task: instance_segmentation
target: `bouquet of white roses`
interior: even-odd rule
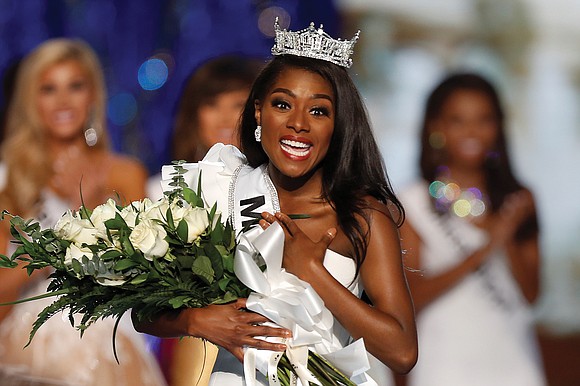
[[[67,311],[71,322],[81,333],[100,318],[113,317],[118,321],[125,312],[132,309],[140,320],[151,318],[163,310],[203,307],[212,304],[224,304],[249,295],[251,291],[237,278],[234,269],[234,257],[236,245],[236,234],[229,221],[222,222],[220,213],[215,206],[211,208],[205,207],[199,188],[196,193],[186,185],[183,178],[185,171],[177,162],[171,185],[173,190],[165,193],[164,197],[156,202],[146,199],[121,206],[112,199],[92,210],[82,205],[79,210],[66,212],[53,228],[41,229],[40,224],[33,220],[26,220],[3,211],[2,218],[10,215],[11,233],[15,243],[19,245],[11,257],[0,255],[0,267],[17,268],[22,261],[29,274],[38,269],[51,268],[50,283],[45,294],[17,301],[12,304],[56,296],[56,300],[40,312],[32,327],[29,344],[37,331],[49,318],[62,311]],[[311,352],[307,367],[323,385],[355,385],[320,355]],[[278,377],[283,385],[291,385],[293,366],[283,355],[278,366]],[[75,321],[74,315],[80,315],[80,321]]]
[[[199,194],[182,185],[180,173],[176,172],[175,189],[156,202],[146,199],[121,207],[111,199],[92,210],[82,206],[79,210],[66,212],[53,228],[41,229],[39,223],[11,215],[11,234],[19,246],[11,257],[0,255],[0,267],[16,268],[20,260],[29,273],[50,266],[53,270],[47,293],[34,298],[17,301],[22,302],[45,297],[58,296],[57,300],[39,314],[30,334],[30,341],[41,325],[58,312],[67,310],[74,325],[73,315],[83,316],[76,326],[81,332],[98,319],[111,316],[119,318],[128,310],[135,309],[138,319],[150,318],[163,309],[177,309],[183,307],[201,307],[211,304],[223,304],[248,295],[250,291],[237,280],[233,268],[234,251],[236,246],[235,233],[229,222],[223,223],[215,206],[211,209],[204,206]],[[2,218],[10,214],[3,212]]]

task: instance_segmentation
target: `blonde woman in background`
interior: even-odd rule
[[[105,117],[105,89],[101,67],[93,49],[79,40],[55,39],[41,44],[23,60],[19,69],[6,124],[6,138],[2,147],[2,162],[0,172],[0,207],[23,217],[35,217],[45,226],[52,226],[67,209],[78,209],[81,200],[80,191],[87,206],[93,207],[111,198],[119,198],[125,203],[145,196],[146,170],[138,161],[112,152],[109,148]],[[143,338],[128,324],[122,322],[116,340],[120,363],[116,363],[112,350],[113,319],[100,321],[86,331],[82,339],[69,323],[67,315],[56,315],[38,331],[31,345],[24,349],[33,322],[40,311],[53,300],[48,299],[11,307],[0,307],[0,384],[99,385],[163,385],[164,381],[153,358],[146,349]],[[10,301],[46,291],[48,273],[27,277],[25,270],[0,270],[0,302]],[[13,248],[9,243],[8,221],[0,223],[0,252],[9,254]]]

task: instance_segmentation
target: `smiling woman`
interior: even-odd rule
[[[263,101],[256,103],[255,118],[258,124],[262,126],[262,146],[268,157],[272,166],[269,171],[272,178],[274,173],[291,177],[300,177],[315,171],[325,157],[328,150],[334,129],[334,93],[330,84],[319,75],[300,68],[288,68],[282,72],[275,88],[268,93]]]
[[[78,40],[56,39],[45,42],[25,57],[19,68],[13,99],[8,112],[6,139],[2,146],[2,162],[0,166],[0,207],[20,216],[37,218],[45,227],[52,227],[67,209],[78,209],[82,197],[87,207],[94,207],[111,197],[131,201],[144,197],[146,171],[140,163],[129,157],[112,153],[109,149],[104,107],[105,95],[102,71],[96,56],[90,47]],[[0,384],[44,382],[54,384],[112,385],[164,385],[163,380],[152,355],[146,350],[143,338],[134,331],[130,323],[122,322],[118,342],[121,365],[116,363],[110,343],[114,320],[98,322],[95,330],[88,332],[82,339],[65,316],[54,318],[40,330],[34,341],[24,350],[35,316],[50,303],[50,299],[10,307],[0,306]],[[44,270],[29,277],[24,269],[12,270],[2,269],[0,273],[0,303],[45,293],[48,283],[46,277],[52,272]],[[14,249],[7,223],[0,223],[0,253],[5,254]]]
[[[420,166],[423,178],[401,192],[400,196],[406,206],[408,217],[402,229],[402,243],[407,252],[406,263],[415,270],[407,275],[417,312],[417,319],[421,357],[408,379],[409,386],[489,385],[540,386],[546,385],[534,331],[531,305],[538,295],[540,254],[538,241],[539,231],[534,201],[531,192],[522,186],[512,171],[504,129],[504,115],[498,94],[492,84],[478,74],[461,73],[449,75],[434,88],[427,101],[422,128]]]
[[[209,206],[216,202],[220,211],[227,213],[237,231],[244,231],[259,219],[260,228],[252,228],[249,233],[280,231],[285,242],[278,248],[285,274],[315,291],[332,317],[322,332],[309,333],[303,338],[303,322],[297,314],[294,318],[279,318],[281,314],[288,316],[291,306],[268,310],[268,295],[239,300],[232,304],[182,310],[176,314],[165,314],[153,321],[135,321],[137,329],[163,336],[194,336],[206,339],[221,347],[210,385],[253,385],[254,364],[265,376],[260,381],[276,385],[266,368],[278,357],[275,352],[287,350],[298,370],[304,348],[331,357],[359,347],[359,351],[339,367],[356,384],[389,385],[387,367],[399,373],[407,373],[417,360],[417,345],[413,309],[403,269],[398,229],[404,218],[403,209],[393,193],[360,96],[346,69],[357,37],[348,41],[335,40],[313,26],[298,32],[281,31],[276,23],[276,43],[272,51],[275,56],[259,74],[253,85],[243,111],[239,129],[242,153],[232,146],[215,145],[200,163],[182,165],[188,171],[186,182],[196,189],[199,180]],[[264,314],[283,328],[270,327]],[[307,385],[304,375],[297,370],[300,385]],[[363,288],[373,305],[361,300]],[[288,214],[305,214],[294,221]],[[169,173],[174,169],[168,165],[163,171]]]

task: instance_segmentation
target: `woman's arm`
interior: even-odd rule
[[[404,253],[404,264],[408,271],[407,276],[415,307],[418,312],[433,301],[443,295],[455,286],[464,278],[478,269],[493,249],[493,245],[489,244],[469,255],[459,263],[445,271],[435,275],[425,275],[424,269],[421,263],[421,248],[422,242],[418,234],[410,223],[408,218],[401,228],[401,240]]]
[[[205,339],[228,350],[242,362],[244,354],[243,346],[255,347],[260,349],[276,351],[285,351],[285,344],[271,343],[255,337],[260,336],[266,336],[287,338],[292,334],[286,329],[263,326],[258,324],[269,321],[265,317],[257,313],[244,311],[246,299],[239,299],[235,302],[224,305],[211,305],[206,307],[186,309],[179,311],[161,313],[154,321],[138,320],[135,310],[132,315],[134,325],[137,331],[163,337],[170,337],[191,336]]]
[[[373,304],[369,305],[355,296],[329,273],[323,265],[324,253],[335,235],[335,230],[330,231],[318,242],[314,242],[307,237],[288,216],[279,213],[275,216],[285,227],[286,236],[284,260],[284,267],[302,279],[309,282],[323,300],[326,306],[355,339],[363,337],[368,351],[396,372],[403,373],[410,371],[417,359],[417,342],[413,308],[401,262],[401,252],[397,228],[388,214],[373,211],[370,238],[365,261],[362,266],[360,274],[366,291]]]
[[[108,186],[109,194],[113,191],[118,192],[122,200],[128,203],[136,200],[140,200],[144,198],[146,194],[146,187],[148,176],[147,172],[143,165],[136,160],[126,156],[118,155],[111,155],[111,160],[112,166],[109,170]]]
[[[500,216],[508,219],[512,224],[510,230],[510,237],[506,243],[510,264],[511,271],[523,294],[529,303],[533,303],[537,298],[539,291],[540,252],[539,243],[539,236],[537,231],[530,236],[522,240],[516,239],[516,232],[519,227],[532,216],[536,216],[536,212],[534,199],[531,193],[527,190],[521,190],[521,191],[513,193],[507,197],[500,212]]]
[[[506,248],[510,261],[513,275],[520,286],[525,297],[531,302],[537,296],[539,284],[539,252],[537,236],[521,241],[515,241],[515,234],[520,225],[530,214],[530,204],[533,208],[533,199],[530,203],[531,195],[526,190],[510,195],[497,213],[492,215],[488,225],[489,233],[489,239],[488,243],[468,256],[456,265],[443,272],[436,275],[424,275],[423,268],[421,264],[421,239],[408,219],[401,229],[403,248],[406,252],[405,257],[405,263],[410,269],[408,276],[409,284],[416,309],[420,310],[455,286],[464,278],[479,268],[496,248]]]

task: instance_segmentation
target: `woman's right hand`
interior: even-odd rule
[[[237,301],[224,305],[212,305],[202,308],[182,310],[188,321],[188,331],[189,335],[206,339],[211,342],[226,349],[243,363],[244,347],[253,347],[264,350],[283,351],[287,348],[285,344],[268,342],[258,337],[274,337],[287,338],[291,337],[291,332],[284,328],[269,327],[261,324],[271,321],[260,314],[245,310],[246,299],[238,299]]]
[[[521,225],[534,211],[534,201],[531,193],[526,190],[521,190],[510,194],[506,197],[499,211],[495,214],[489,231],[490,241],[493,247],[504,247],[513,240],[518,229]]]

